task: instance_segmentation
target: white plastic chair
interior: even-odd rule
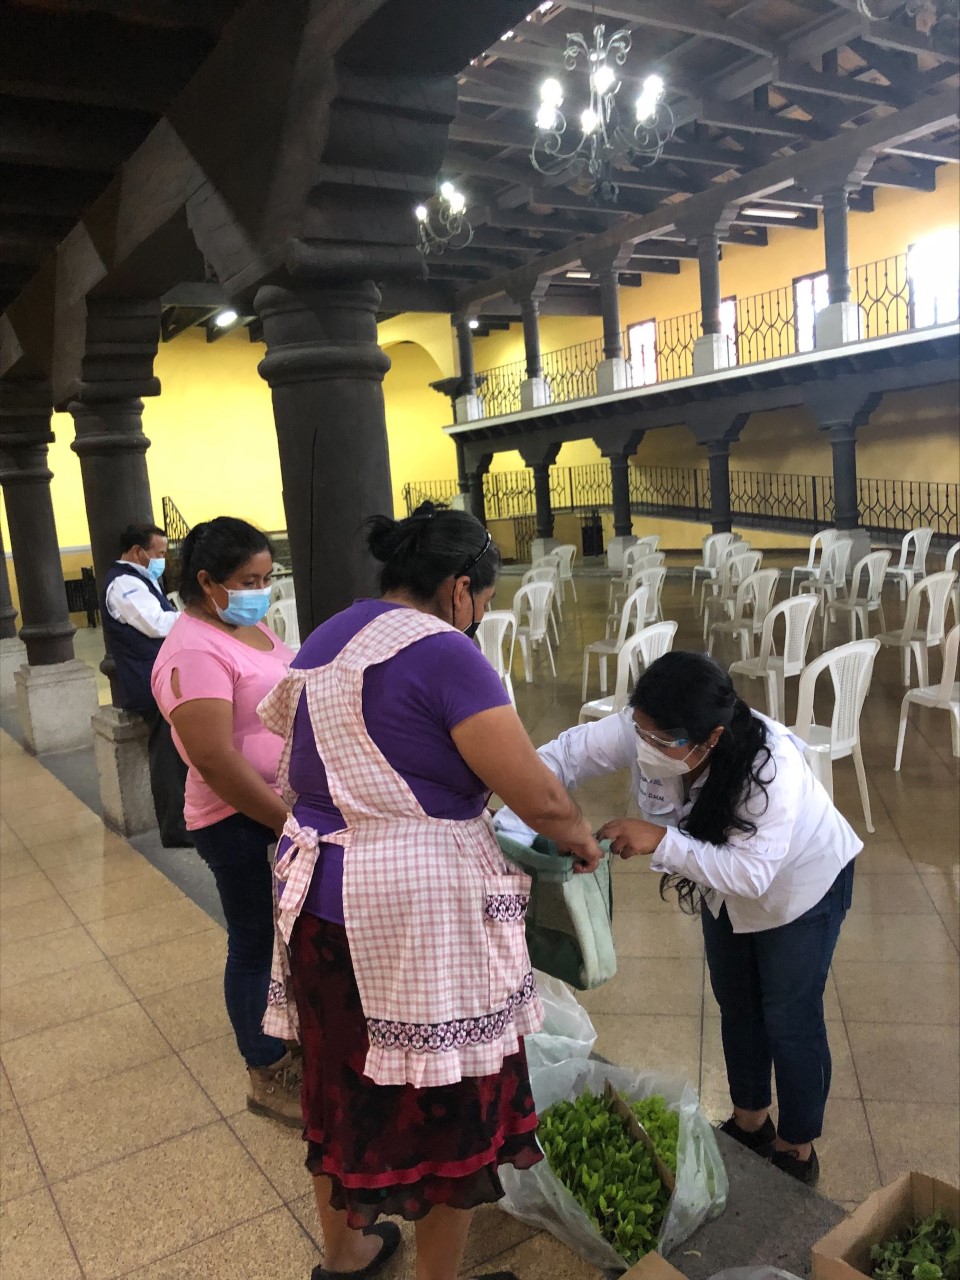
[[[616,636],[606,638],[590,643],[584,649],[581,699],[586,702],[591,656],[596,655],[599,661],[601,694],[607,694],[607,673],[608,659],[619,654],[630,635],[643,626],[647,605],[647,588],[641,585],[636,588],[625,602],[620,614],[619,624]]]
[[[715,637],[722,635],[729,635],[739,640],[742,660],[746,661],[754,649],[754,637],[761,633],[764,621],[772,606],[781,570],[775,569],[758,570],[742,579],[737,588],[732,619],[716,621],[710,625],[708,651],[712,656]]]
[[[511,676],[516,639],[517,621],[516,615],[510,610],[488,610],[481,620],[477,633],[477,641],[482,652],[496,671],[512,702],[516,705],[516,701]]]
[[[800,584],[799,594],[812,593],[816,595],[819,608],[825,610],[826,604],[847,595],[847,575],[853,546],[852,539],[842,536],[836,539],[823,551],[818,569],[810,579]]]
[[[616,612],[618,605],[618,600],[625,598],[634,588],[639,574],[644,570],[665,567],[665,555],[659,552],[655,552],[632,558],[632,574],[629,582],[625,584],[622,580],[610,583],[609,604],[610,612]]]
[[[806,563],[802,565],[796,565],[791,568],[789,591],[790,596],[795,595],[795,584],[797,578],[807,579],[815,576],[818,569],[818,557],[842,535],[835,529],[824,529],[815,534],[810,541],[808,556]]]
[[[887,576],[897,582],[901,601],[906,598],[908,590],[924,577],[926,572],[926,559],[934,532],[933,528],[921,527],[908,532],[902,539],[900,557],[898,564],[888,569]]]
[[[709,588],[712,594],[717,594],[721,578],[727,563],[736,556],[748,554],[753,550],[750,542],[736,537],[731,543],[721,550],[718,557],[716,571],[713,576],[702,583],[699,607],[699,614],[703,614],[707,597],[707,589]]]
[[[288,575],[273,581],[272,588],[272,602],[274,603],[279,600],[284,599],[290,599],[295,597],[295,588],[293,576]]]
[[[802,674],[805,667],[817,604],[816,598],[809,595],[788,598],[770,610],[763,622],[758,656],[729,664],[729,674],[739,674],[752,679],[762,679],[765,683],[767,709],[771,718],[782,722],[786,716],[785,678]],[[778,657],[775,647],[775,630],[781,617],[784,621],[783,654]]]
[[[556,570],[557,578],[557,599],[561,604],[565,598],[565,591],[561,568],[561,558],[553,551],[534,560],[531,567],[535,569],[551,568]]]
[[[960,625],[955,625],[946,637],[943,673],[940,684],[908,690],[901,703],[898,737],[894,770],[900,771],[910,704],[946,711],[950,714],[951,728],[951,744],[954,757],[960,757],[960,683],[957,679],[960,654]]]
[[[856,640],[858,620],[864,638],[869,637],[869,616],[872,611],[878,614],[881,631],[887,631],[882,602],[882,590],[891,555],[889,551],[876,551],[861,558],[853,568],[848,596],[845,600],[834,599],[826,602],[823,621],[822,648],[826,648],[828,623],[838,620],[845,613],[850,618],[850,640]],[[861,596],[861,583],[865,575],[867,580]]]
[[[575,601],[578,600],[573,571],[573,565],[579,552],[575,544],[563,544],[554,548],[553,554],[557,556],[560,562],[560,578],[562,584],[569,584]]]
[[[655,553],[659,551],[660,543],[660,535],[646,535],[639,538],[634,545],[634,549],[641,555]]]
[[[717,567],[721,553],[737,539],[733,533],[718,533],[705,536],[703,541],[702,550],[702,563],[693,567],[691,585],[691,597],[694,596],[697,583],[699,578],[714,579],[717,575]]]
[[[627,706],[630,683],[635,683],[640,672],[672,648],[678,624],[673,621],[655,623],[638,631],[626,640],[617,657],[617,673],[614,694],[583,703],[579,715],[579,723],[621,711]]]
[[[882,646],[901,649],[902,659],[903,687],[910,687],[911,653],[916,661],[919,686],[929,685],[928,649],[944,643],[946,616],[951,590],[958,575],[954,572],[942,571],[928,576],[911,588],[907,598],[904,624],[902,628],[879,634],[876,638]],[[926,625],[921,629],[919,614],[926,599]]]
[[[960,541],[952,545],[948,550],[945,561],[945,571],[949,572],[957,570],[957,562],[960,555]],[[960,623],[960,579],[958,579],[951,590],[951,601],[955,623]]]
[[[705,590],[708,585],[713,594],[705,599],[703,611],[703,637],[706,641],[713,614],[720,612],[721,616],[733,613],[737,590],[741,582],[759,569],[763,558],[761,552],[752,550],[729,556],[720,565],[718,578],[703,585]]]
[[[868,790],[860,742],[860,718],[864,702],[870,687],[875,658],[879,648],[878,639],[871,638],[852,642],[826,652],[808,665],[800,677],[797,723],[791,730],[806,743],[806,759],[832,799],[833,795],[832,762],[849,756],[853,757],[867,830],[874,834]],[[814,696],[817,679],[824,670],[829,670],[833,682],[834,702],[830,726],[817,726],[814,716]]]
[[[167,600],[171,603],[178,612],[184,612],[184,604],[178,592],[168,592],[166,595]]]
[[[284,598],[273,603],[268,611],[265,621],[268,627],[291,649],[298,650],[301,644],[297,611],[296,600],[292,598]]]
[[[521,580],[521,586],[525,586],[531,583],[542,582],[548,582],[554,587],[550,616],[550,621],[553,631],[555,644],[559,645],[558,621],[562,621],[562,610],[559,598],[560,588],[559,567],[555,565],[532,568],[524,573]]]
[[[556,668],[548,631],[554,592],[554,585],[548,581],[538,581],[521,586],[514,596],[512,612],[517,616],[516,640],[520,647],[523,658],[526,683],[532,683],[533,677],[532,659],[539,651],[541,644],[545,645],[553,676],[556,678]]]

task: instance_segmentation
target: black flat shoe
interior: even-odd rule
[[[719,1130],[762,1158],[769,1158],[773,1150],[773,1146],[776,1136],[776,1128],[769,1115],[759,1130],[753,1132],[742,1129],[732,1115],[728,1120],[719,1126]]]
[[[375,1224],[363,1230],[362,1234],[366,1236],[379,1236],[383,1242],[381,1250],[367,1266],[358,1270],[346,1271],[329,1270],[318,1264],[311,1273],[311,1280],[364,1280],[377,1274],[386,1264],[396,1251],[402,1239],[400,1228],[393,1222],[384,1222]]]
[[[772,1158],[773,1166],[804,1185],[815,1187],[819,1179],[820,1169],[818,1158],[815,1149],[812,1149],[810,1158],[805,1161],[800,1160],[791,1151],[774,1151]]]

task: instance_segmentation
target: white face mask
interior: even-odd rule
[[[690,762],[690,758],[697,749],[697,745],[692,746],[686,756],[681,759],[669,757],[642,738],[638,737],[636,751],[638,763],[645,777],[659,779],[675,778],[690,772],[697,765]]]

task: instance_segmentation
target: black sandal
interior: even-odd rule
[[[364,1280],[377,1274],[391,1258],[399,1246],[402,1238],[400,1228],[393,1222],[384,1222],[375,1224],[363,1230],[361,1234],[379,1236],[383,1242],[382,1248],[375,1258],[364,1268],[350,1271],[338,1271],[325,1269],[321,1264],[316,1265],[311,1274],[311,1280]]]

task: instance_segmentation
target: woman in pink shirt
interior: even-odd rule
[[[152,688],[159,707],[172,727],[174,742],[188,767],[184,815],[198,852],[213,872],[227,925],[228,947],[224,979],[225,1003],[249,1075],[248,1108],[300,1128],[300,1065],[283,1040],[264,1034],[260,1024],[267,1004],[273,941],[273,904],[268,851],[288,816],[275,781],[283,741],[264,727],[257,714],[257,705],[284,676],[294,654],[261,622],[270,604],[273,553],[266,535],[240,519],[220,517],[195,527],[183,542],[180,594],[186,608],[164,641],[153,670]]]

